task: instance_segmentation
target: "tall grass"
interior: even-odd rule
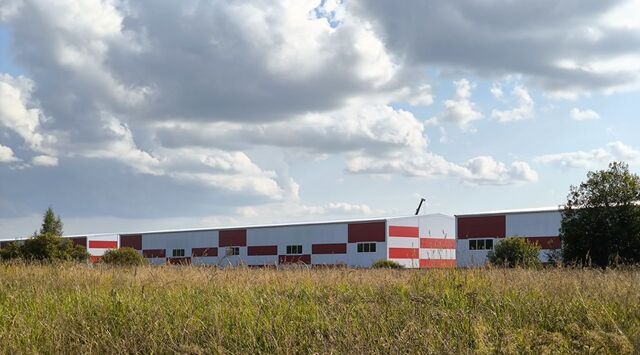
[[[67,265],[52,266],[0,265],[0,348],[3,353],[261,353],[523,353],[632,353],[640,351],[640,270],[612,271],[554,269],[542,270],[354,270],[347,269],[305,270],[236,269],[228,270],[188,267],[145,267],[127,270]]]

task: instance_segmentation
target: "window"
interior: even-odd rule
[[[173,257],[184,257],[185,255],[185,250],[183,249],[173,249],[172,254]]]
[[[475,240],[469,240],[469,250],[492,250],[493,248],[493,239],[479,239]]]
[[[228,256],[235,256],[240,255],[240,252],[239,247],[227,247],[226,250],[225,255]]]
[[[295,254],[302,254],[302,245],[290,245],[286,247],[286,254],[290,254],[288,255]]]
[[[358,243],[357,246],[357,252],[360,253],[365,253],[376,252],[376,243]]]

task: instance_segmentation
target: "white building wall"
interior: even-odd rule
[[[506,236],[544,237],[545,236],[558,236],[561,224],[561,213],[558,211],[551,211],[547,212],[519,213],[506,215]]]
[[[167,258],[171,258],[173,249],[184,249],[185,253],[184,257],[192,257],[192,248],[218,247],[218,231],[185,231],[183,232],[155,233],[142,235],[142,250],[165,249],[166,258],[153,258],[149,259],[152,264],[165,264]],[[198,257],[192,259],[192,263],[200,265],[209,264],[213,265],[217,263],[222,251],[218,250],[218,257]]]

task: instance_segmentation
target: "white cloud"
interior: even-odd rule
[[[484,115],[475,108],[476,104],[471,101],[471,91],[475,85],[471,83],[466,79],[461,79],[453,82],[456,88],[454,97],[444,102],[444,111],[428,121],[429,124],[453,123],[463,129],[468,129],[471,122],[482,119]]]
[[[7,74],[0,74],[0,127],[4,127],[14,132],[25,141],[29,148],[37,152],[46,152],[51,150],[46,145],[54,141],[53,137],[42,134],[41,129],[41,120],[42,114],[39,108],[34,105],[31,101],[31,96],[33,89],[34,83],[30,80],[24,77],[19,77],[15,78]]]
[[[19,159],[15,157],[13,150],[11,148],[1,145],[0,146],[0,163],[10,163],[19,161]]]
[[[572,108],[570,112],[570,115],[573,120],[580,121],[591,120],[595,120],[600,118],[600,115],[596,112],[590,109],[580,110],[582,109],[576,108]]]
[[[564,168],[580,168],[589,169],[602,167],[613,161],[623,161],[629,163],[636,163],[640,162],[640,150],[625,144],[619,141],[615,141],[607,144],[605,147],[586,151],[580,151],[543,155],[534,158],[536,162],[555,165]]]
[[[501,185],[511,184],[521,182],[533,182],[538,180],[538,175],[527,163],[520,161],[515,161],[508,167],[503,163],[496,161],[492,156],[479,156],[468,161],[465,165],[466,171],[465,181],[478,184]]]
[[[496,109],[492,110],[492,117],[499,122],[508,122],[524,120],[533,118],[534,114],[534,102],[527,90],[527,89],[521,86],[515,86],[512,92],[512,96],[515,98],[516,106],[508,110],[498,110]]]
[[[32,164],[36,166],[43,166],[50,167],[57,166],[58,164],[58,158],[46,155],[40,155],[32,158]]]
[[[497,84],[494,83],[491,88],[490,91],[491,93],[494,97],[495,98],[500,100],[503,99],[504,95],[501,85]]]

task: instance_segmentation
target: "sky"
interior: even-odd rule
[[[66,234],[138,231],[403,215],[413,214],[421,196],[428,200],[424,213],[455,213],[562,205],[571,185],[579,184],[590,170],[605,168],[611,161],[625,161],[636,174],[640,167],[640,0],[462,0],[458,1],[278,0],[0,0],[0,237],[28,236],[38,227],[43,211],[50,206],[63,218]]]

